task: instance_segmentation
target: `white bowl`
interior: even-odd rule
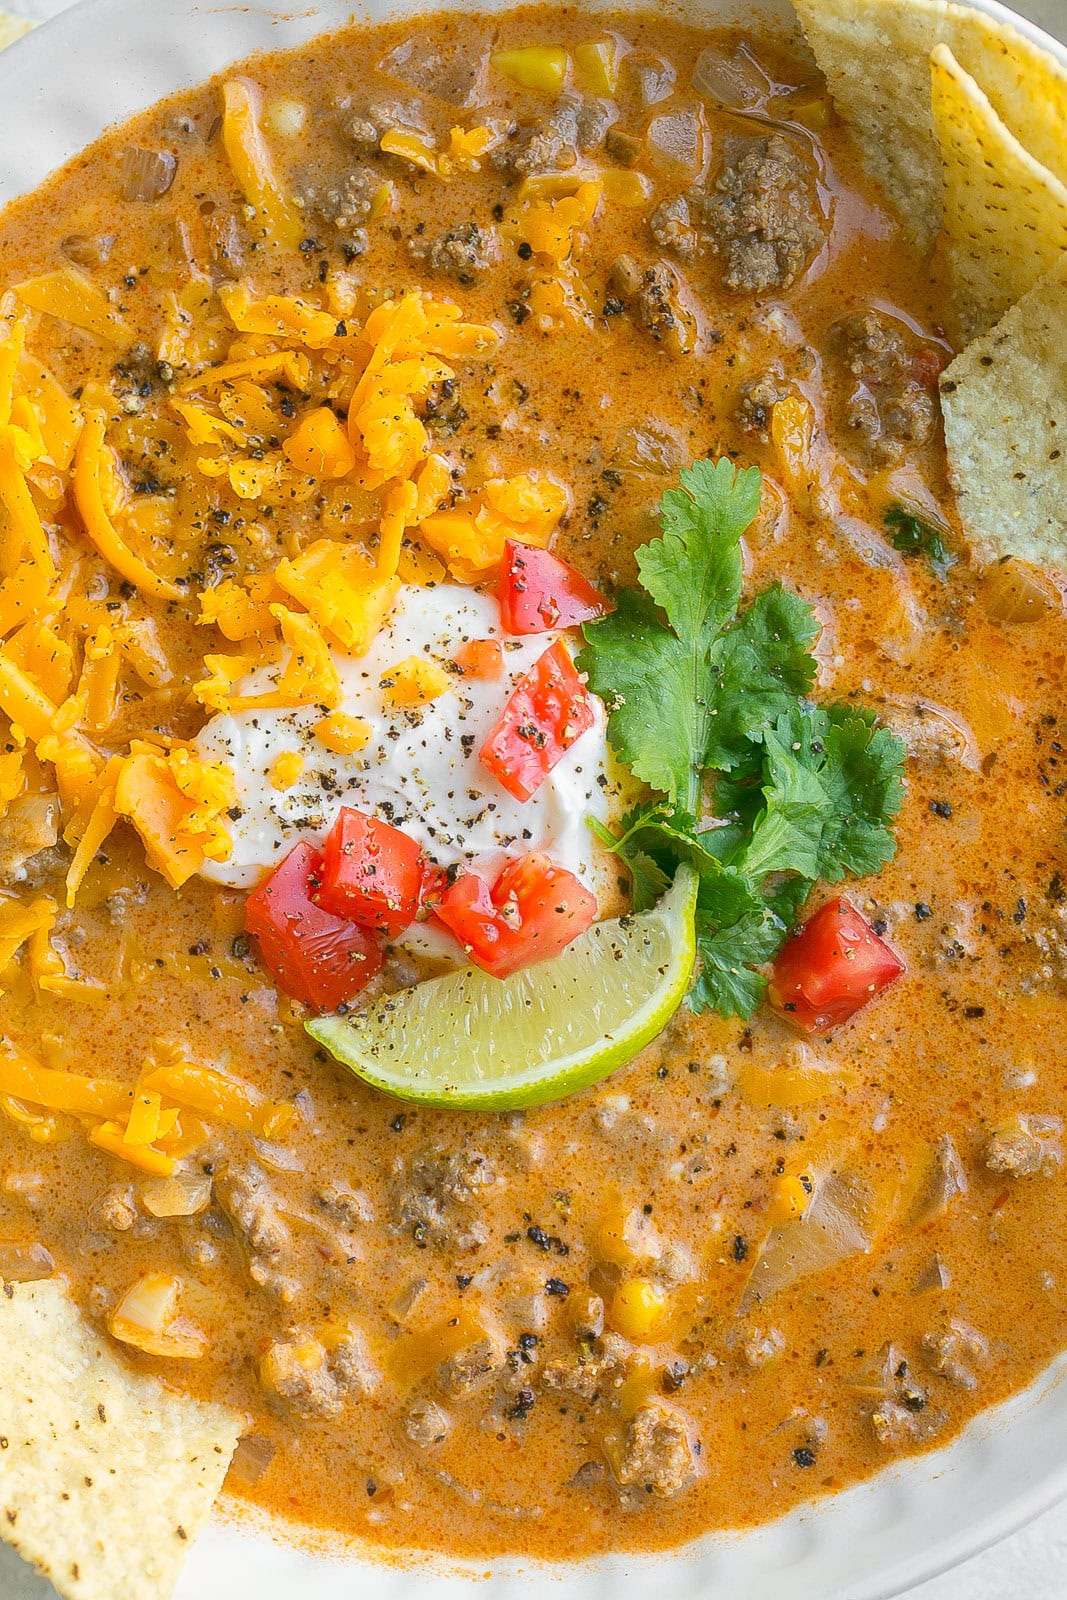
[[[548,1588],[558,1600],[607,1600],[625,1584],[627,1600],[688,1600],[696,1596],[735,1600],[885,1600],[980,1551],[1067,1494],[1067,1356],[1022,1394],[979,1417],[944,1449],[890,1466],[871,1481],[799,1508],[784,1518],[748,1533],[711,1534],[679,1550],[646,1558],[623,1555],[568,1566],[508,1561],[447,1565],[440,1561],[383,1564],[354,1551],[314,1550],[280,1542],[265,1524],[217,1522],[194,1547],[175,1600],[229,1600],[243,1592],[264,1600],[414,1600],[467,1600],[475,1577],[483,1600],[514,1600]],[[107,127],[184,86],[192,86],[252,51],[294,46],[357,15],[381,18],[433,9],[436,1],[319,0],[282,14],[266,0],[213,4],[187,0],[83,0],[0,57],[0,204],[32,188]],[[789,19],[788,0],[680,0],[677,10],[711,20]],[[6,1600],[36,1600],[52,1591],[0,1551],[0,1591]],[[1067,65],[1067,49],[993,0],[973,0],[980,10],[1013,23]],[[451,9],[505,10],[508,0],[451,0]]]

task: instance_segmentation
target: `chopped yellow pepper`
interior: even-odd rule
[[[617,39],[609,36],[600,40],[585,42],[577,46],[574,51],[574,61],[582,87],[593,95],[609,97],[616,95],[619,79],[619,51]]]
[[[561,46],[531,46],[531,47],[494,51],[490,58],[493,69],[523,87],[538,90],[550,95],[558,95],[564,85],[569,65],[569,55]]]

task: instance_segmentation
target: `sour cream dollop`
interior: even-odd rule
[[[337,709],[366,722],[371,733],[365,747],[352,755],[328,751],[313,731],[323,714],[319,707],[220,714],[207,723],[196,740],[199,755],[232,768],[238,794],[229,859],[205,864],[202,871],[210,880],[244,890],[254,887],[302,838],[321,843],[344,805],[378,816],[418,840],[429,857],[443,867],[468,867],[493,880],[509,858],[541,850],[596,890],[601,872],[587,817],[606,819],[617,789],[609,774],[605,713],[595,698],[596,724],[577,741],[526,803],[513,798],[480,763],[479,752],[517,683],[559,635],[550,633],[515,639],[504,634],[495,597],[451,584],[432,588],[406,586],[368,653],[358,658],[334,654],[344,697]],[[496,681],[451,674],[452,688],[424,706],[397,708],[381,685],[400,661],[417,655],[448,668],[462,642],[494,638],[502,643],[504,672]],[[444,934],[417,923],[399,942],[409,948],[444,956],[452,944]],[[279,792],[270,781],[277,757],[294,750],[303,757],[303,769],[294,785]],[[265,665],[236,684],[238,695],[260,695],[274,688],[279,668]]]

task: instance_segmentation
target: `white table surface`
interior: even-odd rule
[[[907,1600],[1064,1600],[1067,1595],[1067,1501],[1014,1535],[961,1566],[910,1591]],[[0,1546],[0,1600],[58,1600],[53,1589],[35,1574],[30,1573],[6,1546]],[[1015,8],[1067,41],[1067,0],[1014,0]],[[0,0],[0,8],[41,21],[56,15],[71,4],[73,0]]]

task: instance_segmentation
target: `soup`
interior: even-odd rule
[[[708,1528],[754,1525],[949,1437],[978,1411],[1022,1386],[1063,1347],[1065,1199],[1061,1144],[1065,952],[1062,683],[1067,631],[1057,582],[1016,559],[984,566],[967,551],[947,481],[936,382],[954,349],[948,288],[868,179],[811,63],[784,40],[645,15],[535,9],[353,29],[247,65],[114,131],[0,218],[7,416],[43,446],[29,462],[4,445],[3,743],[2,1218],[12,1277],[59,1272],[85,1315],[140,1368],[248,1418],[228,1488],[296,1525],[343,1530],[390,1548],[559,1557],[675,1546]],[[399,1101],[359,1081],[306,1034],[309,1016],[385,1003],[479,950],[439,912],[458,883],[537,857],[625,922],[633,882],[583,827],[589,811],[612,833],[639,794],[602,706],[568,734],[532,800],[488,764],[463,795],[477,741],[558,634],[565,677],[579,639],[557,607],[532,636],[500,621],[504,551],[552,549],[595,621],[639,575],[633,552],[657,535],[657,507],[693,461],[758,466],[763,489],[743,546],[746,599],[780,583],[815,610],[816,703],[869,708],[907,753],[893,859],[848,885],[825,879],[780,930],[830,910],[892,965],[838,1016],[786,975],[749,1017],[684,1007],[615,1075],[552,1103],[473,1112]],[[301,848],[314,863],[344,806],[415,839],[432,887],[371,896],[379,921],[345,922],[342,979],[249,900]],[[513,959],[553,955],[556,930],[541,928]],[[305,912],[322,868],[300,860]],[[550,881],[570,920],[581,906],[559,876]],[[755,1001],[766,963],[740,954]],[[482,911],[501,939],[507,900]]]

